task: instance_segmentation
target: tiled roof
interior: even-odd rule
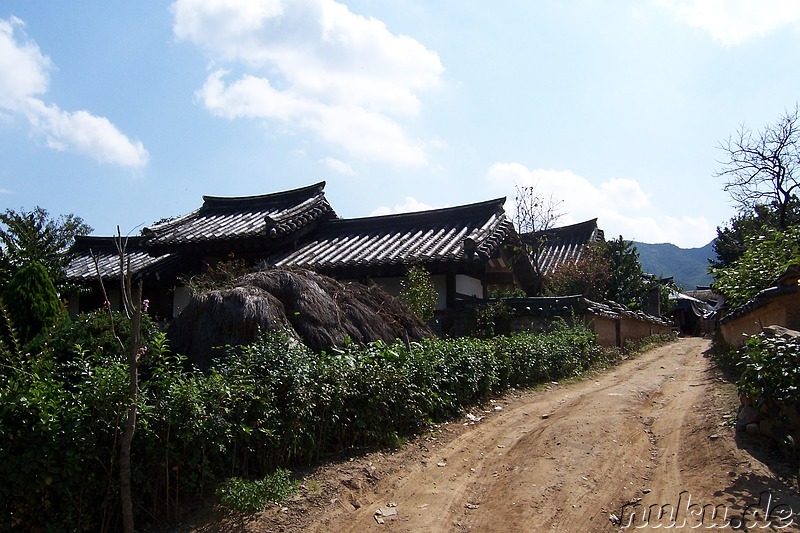
[[[383,266],[404,266],[422,262],[427,265],[463,262],[484,263],[497,251],[500,244],[509,237],[516,236],[512,223],[506,218],[503,206],[505,199],[500,199],[463,206],[411,213],[353,219],[328,220],[296,250],[267,260],[268,264],[280,267],[299,266],[328,272],[336,270]]]
[[[231,246],[244,246],[249,249],[268,249],[277,241],[296,236],[309,230],[317,221],[336,217],[324,194],[325,181],[311,186],[267,195],[243,197],[221,197],[203,196],[203,206],[188,215],[143,230],[146,239],[143,245],[150,253],[159,254],[190,249],[206,251],[225,250]]]
[[[96,280],[98,271],[104,280],[119,279],[120,269],[119,256],[114,237],[78,236],[71,250],[72,257],[66,271],[66,279],[75,282],[88,282]],[[125,269],[129,261],[131,272],[136,275],[144,275],[158,270],[175,261],[175,257],[171,255],[159,257],[153,257],[141,248],[142,237],[127,237]],[[97,259],[97,269],[93,260]]]
[[[534,233],[520,235],[523,241],[530,242],[533,238],[543,239],[543,243],[539,261],[542,274],[547,275],[551,273],[560,265],[568,261],[576,262],[579,258],[584,246],[592,242],[599,242],[604,240],[604,232],[597,227],[597,218],[567,226],[560,227]]]

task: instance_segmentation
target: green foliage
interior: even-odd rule
[[[233,509],[245,512],[256,512],[264,509],[268,502],[278,502],[291,496],[296,490],[296,484],[291,479],[289,470],[279,469],[272,474],[262,479],[251,481],[233,477],[224,482],[217,490],[217,494],[223,504]]]
[[[576,262],[565,262],[558,266],[555,271],[545,279],[545,294],[549,296],[582,295],[587,298],[600,301],[604,300],[607,289],[612,276],[612,268],[608,249],[605,243],[592,243],[584,248],[580,256]]]
[[[638,308],[642,303],[646,290],[644,278],[638,252],[634,244],[630,241],[625,241],[621,235],[617,239],[613,239],[607,242],[611,273],[606,292],[606,297],[610,300],[618,302],[633,308]]]
[[[509,321],[513,316],[513,311],[503,300],[490,301],[484,304],[474,306],[474,320],[469,333],[472,336],[485,339],[491,338],[497,335],[506,333],[505,329]]]
[[[26,265],[35,261],[44,265],[53,283],[59,291],[63,288],[63,271],[69,260],[68,252],[76,235],[88,235],[93,230],[82,219],[71,214],[52,218],[46,210],[36,206],[32,212],[8,210],[0,214],[0,285],[8,281],[15,273]]]
[[[726,226],[717,228],[717,237],[713,244],[716,259],[710,262],[713,268],[723,268],[732,266],[745,252],[753,240],[767,233],[771,230],[780,230],[778,215],[774,208],[766,205],[756,205],[751,212],[741,213],[731,219]],[[800,206],[795,203],[789,217],[790,225],[800,224]]]
[[[765,229],[763,235],[749,239],[746,252],[729,267],[711,268],[715,281],[713,285],[716,291],[726,296],[728,304],[734,307],[744,304],[762,290],[771,286],[790,264],[800,262],[800,226],[793,226],[783,231],[772,229]]]
[[[143,332],[146,350],[140,359],[140,391],[132,454],[135,505],[140,519],[177,520],[186,502],[212,494],[219,487],[220,498],[253,509],[285,495],[288,476],[279,469],[308,464],[343,450],[373,446],[397,446],[409,435],[459,414],[465,408],[482,403],[509,389],[576,376],[587,369],[608,364],[614,355],[600,349],[590,328],[580,323],[570,326],[564,323],[546,334],[525,333],[485,340],[470,338],[387,344],[379,342],[364,347],[350,346],[331,353],[316,354],[289,337],[272,333],[249,346],[231,349],[204,374],[187,367],[185,358],[170,353],[163,335],[146,323]],[[125,356],[99,331],[101,314],[83,316],[58,328],[54,337],[42,344],[42,352],[24,356],[4,348],[0,365],[0,480],[0,531],[11,528],[64,530],[119,529],[118,451],[126,411],[128,374]]]
[[[800,404],[800,339],[787,339],[760,334],[749,338],[743,347],[738,351],[740,376],[738,385],[742,393],[756,398],[761,402],[771,402],[785,404]]]
[[[26,343],[32,340],[43,328],[47,328],[55,324],[58,319],[63,313],[62,306],[52,282],[44,266],[36,260],[19,269],[2,289],[0,296],[9,315],[11,323],[16,327],[20,342]]]
[[[109,325],[113,318],[114,330],[125,346],[129,346],[131,342],[131,324],[123,312],[112,312],[110,320],[108,310],[100,309],[87,313],[81,314],[69,321],[62,321],[50,332],[47,338],[38,339],[30,346],[31,350],[42,350],[63,361],[67,361],[88,351],[110,357],[124,358],[125,354],[117,341],[111,333]],[[142,327],[144,338],[149,341],[155,338],[159,329],[148,314],[142,314]],[[156,348],[151,344],[147,350]]]
[[[401,291],[399,297],[409,308],[414,314],[424,322],[431,320],[434,316],[437,300],[437,292],[430,273],[423,266],[411,266],[408,271],[406,277],[401,283]]]

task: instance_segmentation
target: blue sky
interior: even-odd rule
[[[6,0],[0,5],[0,209],[44,207],[53,215],[73,212],[103,235],[133,232],[164,217],[186,214],[201,205],[203,195],[230,196],[263,194],[327,181],[326,194],[340,216],[353,217],[464,204],[513,195],[515,186],[535,185],[541,194],[561,201],[562,225],[597,217],[608,237],[699,248],[735,213],[715,171],[724,155],[717,146],[743,124],[757,131],[797,104],[800,83],[800,3],[794,0],[503,0],[496,2],[472,0],[260,0],[179,0],[172,2],[118,2]]]

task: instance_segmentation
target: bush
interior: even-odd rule
[[[40,331],[53,325],[63,313],[62,306],[50,277],[42,264],[34,261],[24,266],[16,272],[2,291],[1,299],[19,336],[19,340],[23,343],[31,341]]]
[[[352,447],[393,446],[432,423],[444,421],[509,389],[573,376],[608,361],[588,327],[562,325],[550,333],[479,339],[428,340],[410,344],[377,342],[364,347],[352,345],[331,353],[316,354],[289,337],[271,333],[249,346],[229,350],[203,374],[187,366],[185,358],[170,353],[163,336],[154,328],[145,328],[146,354],[140,360],[139,414],[133,444],[133,482],[139,519],[174,521],[189,502],[219,491],[220,497],[258,506],[276,497],[269,487],[285,485],[271,477],[282,468],[307,464]],[[0,529],[37,527],[57,529],[118,529],[119,523],[118,452],[128,376],[124,355],[104,336],[102,315],[84,315],[58,330],[41,352],[25,358],[4,349],[0,366],[0,479]]]
[[[756,398],[762,402],[773,402],[783,404],[800,404],[800,339],[787,339],[760,334],[749,338],[745,344],[738,352],[740,357],[739,368],[741,373],[738,384],[741,393]]]
[[[291,480],[289,471],[285,469],[278,469],[272,474],[260,480],[250,481],[234,477],[227,480],[217,489],[217,493],[222,503],[233,509],[245,512],[256,512],[264,509],[267,503],[283,500],[295,493],[296,484]]]

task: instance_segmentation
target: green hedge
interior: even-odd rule
[[[551,333],[517,335],[484,340],[468,338],[392,344],[377,343],[364,347],[351,346],[331,353],[314,354],[295,340],[272,334],[249,346],[232,349],[205,374],[187,368],[184,358],[169,353],[162,335],[147,327],[148,351],[141,361],[141,397],[132,453],[135,503],[141,521],[173,521],[188,502],[210,495],[229,478],[258,479],[285,467],[310,464],[326,456],[353,448],[392,445],[436,422],[444,421],[513,387],[524,387],[577,375],[594,366],[608,364],[610,355],[596,344],[593,333],[587,327],[562,325]],[[115,351],[102,332],[102,315],[82,317],[57,333],[39,354],[15,354],[6,349],[0,361],[0,480],[0,529],[42,527],[59,530],[119,529],[117,455],[127,378],[123,355]]]

